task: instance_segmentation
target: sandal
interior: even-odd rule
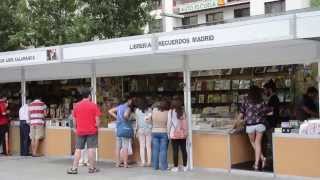
[[[262,169],[265,169],[267,164],[267,158],[265,156],[262,160]]]
[[[88,174],[89,173],[95,173],[100,172],[100,170],[96,168],[89,168]]]
[[[78,172],[77,168],[73,169],[74,168],[70,168],[67,172],[67,174],[78,174]]]
[[[259,171],[259,165],[254,164],[253,167],[254,172],[255,171]]]

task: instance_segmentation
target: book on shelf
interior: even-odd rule
[[[240,80],[239,87],[239,89],[249,89],[251,84],[251,81],[249,80]]]
[[[204,104],[205,102],[205,95],[201,94],[199,96],[199,102],[198,100],[199,104]]]
[[[208,80],[207,83],[207,90],[212,91],[215,89],[215,81],[213,80]]]
[[[214,103],[214,99],[215,101],[214,96],[213,94],[209,94],[208,97],[208,103]]]
[[[232,80],[232,89],[236,90],[239,89],[240,84],[240,80]]]

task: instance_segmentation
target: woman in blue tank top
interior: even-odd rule
[[[130,118],[132,112],[133,114],[133,99],[132,97],[128,97],[126,102],[125,103],[118,106],[109,110],[109,114],[115,118],[116,120],[116,132],[117,136],[116,155],[116,167],[120,167],[120,158],[122,159],[124,163],[124,167],[128,168],[128,150],[132,150],[131,145],[131,139],[133,135],[133,129],[132,124]],[[130,132],[129,134],[125,133],[129,131]],[[132,136],[131,134],[132,131]]]

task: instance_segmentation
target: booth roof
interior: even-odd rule
[[[298,64],[320,61],[320,43],[318,39],[320,35],[320,10],[300,13],[248,20],[212,26],[154,34],[83,43],[12,52],[0,53],[0,82],[18,82],[22,80],[23,68],[26,81],[82,78],[89,77],[95,72],[97,76],[114,76],[171,72],[180,72],[184,70],[201,70],[275,65],[286,64]]]

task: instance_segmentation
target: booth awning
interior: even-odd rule
[[[320,30],[320,11],[305,12],[271,17],[267,17],[205,27],[154,34],[83,43],[13,52],[0,53],[0,82],[12,82],[21,80],[21,69],[25,69],[25,77],[26,81],[39,80],[67,79],[76,78],[91,77],[94,68],[97,76],[110,76],[172,72],[184,71],[186,61],[190,70],[220,69],[227,68],[262,66],[270,65],[307,63],[319,61],[320,57]]]

